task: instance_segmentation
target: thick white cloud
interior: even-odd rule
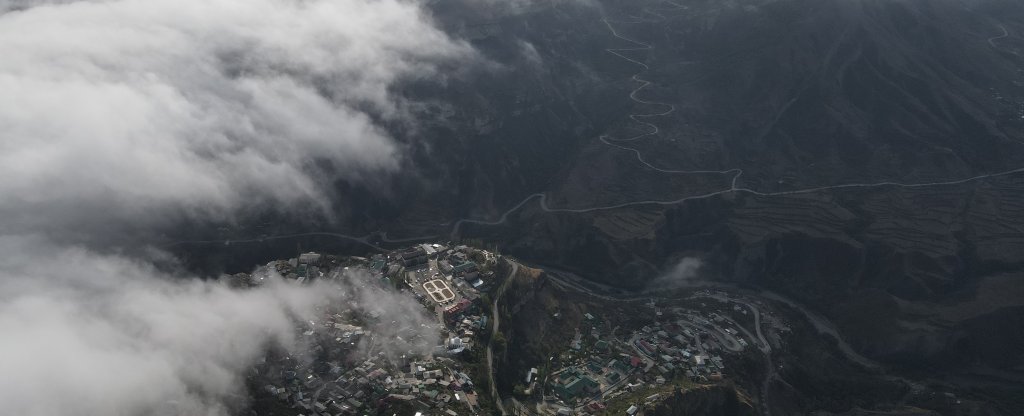
[[[50,416],[61,415],[221,414],[245,392],[242,376],[270,343],[293,348],[294,320],[314,316],[314,307],[330,300],[331,291],[269,279],[270,284],[251,290],[232,290],[223,284],[161,273],[145,262],[52,245],[34,238],[0,237],[0,311],[0,374],[0,398],[5,414]]]
[[[141,219],[165,212],[223,218],[247,205],[269,203],[282,208],[323,203],[323,181],[313,161],[329,161],[343,179],[358,180],[359,176],[397,169],[401,156],[397,146],[371,119],[397,120],[402,117],[401,104],[389,89],[405,77],[432,77],[441,63],[470,56],[470,50],[435,28],[415,3],[396,0],[111,0],[46,3],[0,14],[0,195],[0,213],[19,220],[6,223],[39,226],[39,215],[25,216],[25,212],[47,212],[46,222],[71,215],[63,224],[100,217]],[[56,211],[77,204],[88,210]]]
[[[159,271],[150,260],[98,253],[60,241],[85,240],[102,247],[106,226],[120,222],[143,229],[176,220],[227,220],[250,205],[269,206],[287,211],[310,206],[327,213],[325,184],[395,171],[402,163],[401,147],[376,122],[407,123],[401,99],[391,90],[403,79],[439,76],[440,68],[458,59],[472,59],[472,50],[436,29],[415,2],[399,0],[136,0],[52,1],[0,0],[0,409],[0,413],[34,416],[76,415],[222,415],[245,394],[243,375],[269,344],[292,346],[296,317],[311,315],[316,304],[329,301],[385,307],[387,316],[406,316],[417,326],[428,319],[410,313],[413,303],[390,295],[348,290],[358,296],[317,287],[271,284],[252,290],[232,290],[222,284]],[[427,335],[409,338],[429,343]]]
[[[344,301],[347,308],[360,311],[372,316],[376,317],[368,328],[374,335],[373,351],[364,350],[368,345],[363,345],[363,353],[385,354],[394,359],[404,354],[424,356],[435,351],[440,342],[437,317],[428,314],[426,309],[407,292],[400,292],[381,287],[375,278],[371,277],[367,269],[360,270],[345,270],[332,273],[336,291],[335,295]]]
[[[226,415],[246,402],[245,374],[270,345],[278,345],[301,357],[306,351],[297,335],[296,322],[319,322],[328,303],[379,316],[380,322],[367,328],[378,336],[376,350],[396,354],[427,351],[439,342],[430,318],[414,299],[370,285],[349,284],[360,280],[358,275],[340,277],[336,283],[295,284],[270,273],[255,289],[232,289],[220,281],[209,281],[158,271],[149,262],[58,245],[33,237],[0,236],[0,313],[0,399],[4,414],[31,416],[79,415],[83,416],[144,415]]]

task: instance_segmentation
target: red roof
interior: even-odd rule
[[[634,357],[636,356],[632,357],[631,356],[630,363],[631,361],[631,366],[635,367],[639,367],[641,365],[642,361],[639,357]]]
[[[457,303],[448,307],[444,312],[448,314],[453,314],[458,313],[462,311],[468,307],[471,303],[469,300],[464,298]]]

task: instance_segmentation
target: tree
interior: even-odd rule
[[[495,353],[504,353],[507,346],[507,340],[502,332],[497,332],[494,336],[492,343],[493,348],[495,351]]]

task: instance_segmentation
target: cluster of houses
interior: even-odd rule
[[[644,327],[633,336],[632,343],[635,350],[663,375],[672,377],[682,373],[692,381],[703,382],[720,380],[725,366],[720,355],[710,355],[712,351],[722,349],[715,341],[701,341],[701,336],[707,336],[706,329],[688,328],[678,323],[655,324]]]
[[[464,245],[450,246],[435,243],[417,245],[385,255],[381,254],[371,258],[370,267],[372,271],[390,279],[403,282],[428,309],[436,311],[438,315],[450,324],[458,322],[463,315],[471,310],[481,293],[489,288],[493,279],[493,273],[490,269],[497,263],[497,257],[488,251],[471,248]]]
[[[348,369],[343,366],[332,364],[328,373],[320,378],[301,366],[281,371],[280,380],[264,385],[264,390],[296,408],[309,414],[334,416],[364,414],[403,401],[421,411],[447,412],[463,414],[476,412],[478,408],[472,379],[465,373],[456,369],[458,365],[454,360],[444,357],[422,359],[408,362],[407,367],[396,367],[397,363],[377,357],[370,358]]]
[[[469,349],[473,347],[475,338],[481,331],[487,327],[489,321],[487,315],[477,314],[464,314],[461,319],[449,325],[450,336],[450,340],[458,339],[463,347]],[[457,353],[462,351],[455,351],[449,348],[449,353]]]
[[[653,386],[662,385],[681,379],[702,383],[721,381],[726,366],[720,353],[735,353],[743,350],[725,348],[712,332],[721,331],[734,335],[737,331],[715,327],[712,321],[701,319],[703,326],[687,320],[695,318],[696,312],[679,310],[675,320],[658,314],[658,320],[637,330],[621,339],[602,339],[600,319],[589,313],[585,314],[586,322],[592,326],[587,336],[578,329],[567,345],[572,354],[563,356],[572,358],[569,365],[551,374],[546,380],[546,400],[554,400],[573,406],[564,408],[576,413],[602,413],[608,401],[628,392],[642,391]],[[535,373],[532,369],[526,378],[529,386]],[[720,316],[707,315],[714,320]]]
[[[454,407],[465,407],[474,412],[477,406],[473,382],[469,375],[455,368],[453,360],[442,358],[427,358],[409,364],[409,371],[389,380],[388,388],[391,392],[388,400],[415,401],[420,409],[436,408],[450,410]]]
[[[271,262],[268,266],[272,267],[278,273],[288,279],[295,280],[302,284],[325,276],[321,266],[327,262],[327,258],[319,253],[310,252],[301,254],[297,257],[288,260]],[[239,276],[244,275],[249,287],[260,283],[252,280],[256,277],[243,274],[239,274]]]
[[[369,271],[367,284],[378,284],[382,287],[395,286],[392,282],[401,281],[407,284],[396,290],[411,292],[427,310],[438,313],[439,321],[436,330],[448,333],[432,352],[416,355],[373,354],[365,345],[374,342],[370,331],[353,323],[351,311],[338,313],[337,308],[328,308],[320,324],[303,328],[299,336],[311,345],[311,359],[300,359],[288,356],[267,359],[253,370],[265,392],[305,414],[338,416],[370,413],[400,402],[425,414],[473,414],[479,409],[472,379],[466,373],[458,355],[474,347],[477,336],[489,323],[478,301],[480,294],[478,290],[491,275],[487,269],[497,261],[491,253],[462,246],[449,248],[438,244],[422,244],[407,249],[374,256],[370,259],[326,257],[316,253],[306,253],[289,260],[270,263],[285,277],[300,281],[309,281],[331,275],[332,268],[344,265]],[[390,330],[406,342],[423,336],[423,329],[398,325]],[[440,293],[431,297],[422,284],[429,281],[438,281],[426,287]],[[438,302],[440,296],[444,296],[445,303]]]

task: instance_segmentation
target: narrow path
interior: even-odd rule
[[[992,48],[999,48],[994,41],[1005,38],[1009,36],[1007,29],[1002,24],[998,25],[1003,34],[988,38],[987,41]]]
[[[966,183],[991,178],[1016,174],[1024,172],[1023,168],[960,179],[945,181],[918,183],[904,183],[888,181],[869,183],[851,183],[807,188],[788,191],[764,192],[738,186],[738,182],[743,173],[743,169],[737,168],[722,170],[683,170],[667,169],[655,166],[646,160],[639,150],[617,143],[635,141],[642,138],[656,135],[661,131],[656,124],[640,119],[667,115],[675,111],[675,106],[668,103],[641,99],[638,94],[652,83],[640,77],[651,68],[648,64],[625,55],[624,52],[635,51],[651,51],[655,47],[651,44],[630,38],[619,33],[608,19],[601,20],[614,37],[628,42],[637,46],[628,48],[606,48],[605,51],[639,66],[641,70],[630,77],[640,85],[629,93],[629,99],[640,104],[666,107],[663,111],[651,113],[629,115],[630,119],[646,128],[647,132],[623,139],[614,139],[606,135],[599,136],[599,140],[607,145],[634,153],[639,163],[655,171],[672,174],[732,174],[729,188],[707,193],[666,200],[643,200],[582,208],[553,208],[548,205],[546,193],[530,194],[495,220],[485,220],[465,218],[455,222],[450,234],[453,238],[459,235],[463,224],[494,225],[504,224],[510,215],[535,198],[539,199],[540,208],[547,213],[585,213],[603,210],[609,210],[644,205],[674,205],[693,200],[705,199],[729,193],[743,193],[769,197],[784,196],[813,193],[831,190],[862,188],[889,187],[913,188],[947,186]],[[999,26],[1005,34],[989,39],[989,43],[994,45],[994,40],[1009,36],[1004,26]],[[677,7],[681,5],[669,2]],[[626,23],[643,23],[639,21]],[[658,16],[664,17],[659,14],[650,12]]]
[[[599,136],[599,140],[604,144],[634,153],[640,163],[653,170],[664,173],[679,174],[734,174],[733,183],[742,173],[741,169],[714,170],[683,170],[660,168],[645,160],[642,153],[637,149],[617,144],[617,142],[631,142],[645,137],[658,135],[661,129],[654,123],[640,120],[643,118],[660,117],[673,113],[676,109],[675,105],[663,102],[646,100],[638,97],[638,94],[653,83],[640,77],[650,69],[649,65],[625,55],[621,52],[640,51],[649,51],[655,48],[651,44],[624,36],[617,31],[610,21],[605,18],[602,21],[614,37],[639,46],[630,48],[606,48],[605,51],[636,65],[640,66],[640,71],[632,75],[631,79],[639,84],[628,96],[631,101],[641,104],[663,107],[663,111],[650,113],[636,114],[631,114],[627,117],[645,128],[647,132],[626,138],[616,139],[606,135]],[[665,17],[647,9],[647,12],[663,18]],[[642,21],[626,23],[644,23]]]
[[[840,352],[852,361],[872,370],[879,370],[884,368],[881,364],[862,355],[857,352],[847,343],[833,323],[826,318],[812,311],[800,304],[779,294],[769,291],[764,291],[759,294],[764,298],[778,301],[787,305],[804,315],[820,334],[826,335],[832,337],[837,343]]]
[[[624,54],[631,51],[651,51],[655,47],[651,44],[630,38],[618,32],[610,20],[603,18],[602,22],[613,36],[637,46],[624,48],[605,48],[608,52],[640,67],[640,71],[630,77],[639,85],[629,93],[629,99],[640,104],[663,107],[662,111],[629,115],[630,119],[644,127],[648,131],[628,138],[616,139],[603,135],[598,138],[604,144],[634,153],[638,162],[650,169],[667,174],[731,174],[730,187],[721,190],[666,200],[649,199],[579,208],[549,207],[546,193],[534,193],[527,196],[493,220],[465,218],[454,221],[448,237],[454,239],[460,236],[464,224],[492,226],[505,224],[509,216],[534,199],[539,199],[539,207],[546,213],[586,213],[646,205],[676,205],[690,201],[712,198],[720,195],[745,193],[765,197],[778,197],[846,189],[887,187],[916,188],[948,186],[1023,173],[1024,168],[1010,170],[945,181],[910,183],[887,181],[868,183],[850,183],[806,188],[787,191],[765,192],[737,185],[744,172],[739,168],[723,170],[684,170],[668,169],[656,166],[647,161],[639,150],[620,144],[659,134],[660,129],[656,124],[642,119],[668,115],[677,109],[672,104],[642,99],[637,95],[652,83],[640,76],[651,68],[647,64]],[[329,236],[353,241],[378,250],[385,250],[369,240],[376,234],[384,243],[400,243],[432,240],[441,235],[416,236],[398,239],[389,239],[386,232],[379,231],[362,237],[330,232],[314,232],[289,234],[237,240],[206,240],[174,242],[162,247],[193,243],[252,243],[278,239],[308,236]],[[999,25],[1004,34],[987,39],[991,46],[996,47],[995,41],[1010,35],[1005,27]],[[640,20],[632,22],[615,22],[626,24],[646,22]],[[651,14],[665,17],[652,11],[645,10]],[[683,6],[667,1],[678,8]]]
[[[771,353],[765,355],[766,375],[762,382],[760,389],[760,399],[758,403],[760,410],[762,416],[770,416],[771,412],[769,404],[769,394],[771,382],[776,377],[774,365],[771,358]]]
[[[640,66],[641,70],[631,76],[632,80],[640,84],[639,86],[630,92],[629,97],[632,101],[642,104],[665,107],[664,111],[644,114],[632,114],[628,116],[633,121],[646,127],[649,131],[629,138],[621,139],[612,139],[616,141],[633,141],[645,137],[658,134],[660,130],[658,126],[652,123],[640,120],[640,118],[664,116],[669,114],[675,111],[675,106],[667,103],[643,100],[637,97],[638,93],[652,83],[639,77],[650,68],[647,64],[629,57],[620,52],[639,51],[647,51],[655,49],[652,45],[620,35],[607,19],[601,19],[613,36],[640,46],[631,48],[607,48],[604,50],[625,60]],[[607,143],[608,136],[601,136],[601,139]]]
[[[368,241],[370,237],[377,233],[372,233],[365,236],[354,236],[345,234],[330,232],[317,232],[310,232],[286,234],[258,237],[254,238],[240,239],[204,240],[185,240],[168,243],[160,246],[162,248],[168,248],[180,245],[193,244],[222,244],[226,245],[235,244],[241,244],[260,243],[274,240],[292,238],[312,236],[321,236],[332,237],[352,241],[372,248],[379,251],[386,251],[381,247]]]
[[[771,348],[768,342],[764,336],[761,327],[761,323],[760,312],[758,308],[754,305],[749,303],[743,303],[749,308],[750,308],[754,316],[755,325],[755,329],[757,337],[761,344],[762,352],[763,350],[766,354],[770,352]]]
[[[426,236],[407,237],[396,239],[392,239],[387,237],[387,232],[383,231],[377,234],[382,242],[389,243],[404,243],[421,241],[434,239],[441,236],[438,234],[434,234]]]
[[[457,236],[463,224],[498,225],[504,224],[510,215],[535,198],[539,199],[540,208],[544,211],[550,213],[587,213],[597,211],[618,209],[632,206],[651,205],[676,205],[687,201],[705,199],[729,193],[744,193],[768,197],[784,196],[813,193],[831,190],[861,188],[892,187],[911,188],[937,187],[961,184],[997,177],[1024,173],[1024,167],[1011,170],[947,181],[919,183],[903,183],[886,181],[873,183],[855,183],[816,187],[788,191],[768,192],[762,192],[747,188],[736,187],[734,182],[732,187],[717,191],[667,200],[644,200],[582,208],[554,208],[549,206],[547,202],[547,195],[543,193],[535,193],[528,196],[510,209],[505,212],[496,220],[460,219],[455,223],[451,235]]]
[[[490,338],[487,345],[486,354],[489,376],[489,381],[492,398],[501,414],[506,416],[506,412],[499,394],[494,377],[495,372],[493,365],[493,352],[492,348],[494,337],[499,333],[500,319],[500,313],[498,309],[498,303],[511,281],[515,276],[518,270],[518,263],[513,261],[509,261],[512,267],[507,277],[498,290],[491,307],[493,322]]]

